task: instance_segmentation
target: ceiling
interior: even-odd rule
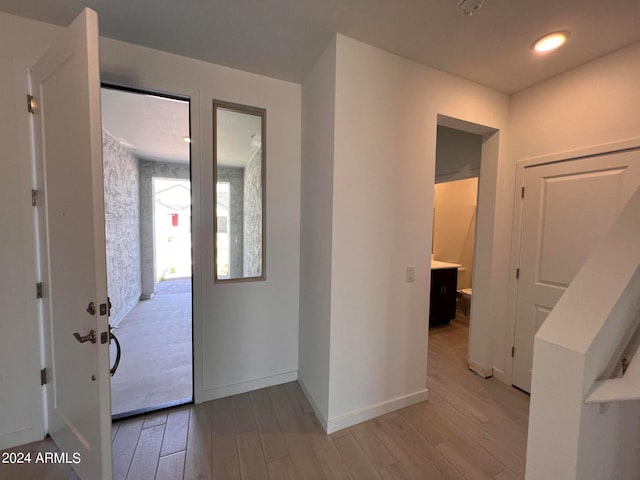
[[[136,93],[116,89],[102,88],[102,126],[106,130],[121,143],[133,149],[136,156],[144,159],[177,163],[188,163],[190,156],[189,144],[183,138],[189,136],[189,102],[151,95]]]
[[[512,93],[612,51],[640,40],[640,0],[485,0],[484,6],[472,16],[465,16],[456,8],[460,0],[149,0],[123,1],[84,0],[0,0],[0,11],[65,26],[86,6],[99,12],[101,35],[178,54],[294,82],[300,83],[336,32],[384,49],[420,63],[464,77],[507,93]],[[544,55],[534,55],[529,46],[541,35],[556,30],[570,30],[571,36],[567,45],[560,50]]]
[[[217,148],[217,161],[219,166],[223,166],[240,168],[244,168],[248,162],[259,149],[261,145],[261,129],[262,125],[260,116],[253,115],[221,108],[218,108],[216,113],[217,123],[217,134],[216,138]]]
[[[136,156],[148,160],[175,163],[188,163],[190,158],[189,144],[184,139],[189,136],[189,102],[149,94],[127,91],[115,88],[102,88],[101,93],[102,115],[102,126],[120,143],[132,149]],[[261,147],[261,117],[218,107],[217,118],[217,160],[219,165],[230,167],[244,168],[247,162]]]

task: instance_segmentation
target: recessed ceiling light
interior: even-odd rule
[[[558,31],[546,35],[537,40],[532,46],[533,50],[537,52],[547,52],[558,48],[563,45],[566,41],[569,35],[569,31]]]
[[[183,141],[187,143],[191,143],[191,138],[188,136],[184,136],[183,139]]]

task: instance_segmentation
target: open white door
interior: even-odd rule
[[[531,388],[533,345],[535,334],[573,279],[595,245],[606,233],[640,184],[640,150],[631,150],[579,159],[526,167],[524,174],[524,196],[522,200],[521,234],[519,259],[520,277],[518,281],[512,384],[528,392]]]
[[[109,353],[109,336],[105,257],[99,62],[98,49],[98,21],[96,12],[86,9],[74,21],[31,70],[31,89],[35,102],[33,121],[34,144],[38,182],[42,191],[38,226],[42,275],[44,287],[43,313],[47,370],[50,376],[47,386],[49,432],[63,454],[67,454],[78,476],[83,480],[110,479],[112,470]],[[73,334],[85,340],[82,344]]]

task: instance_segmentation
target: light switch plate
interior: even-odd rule
[[[415,282],[415,267],[409,266],[406,269],[406,281],[407,283],[411,283]]]

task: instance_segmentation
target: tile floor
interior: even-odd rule
[[[140,302],[122,321],[114,332],[122,347],[122,355],[119,367],[112,379],[112,414],[117,415],[127,412],[136,411],[157,405],[164,405],[192,397],[192,343],[191,280],[187,277],[160,282],[157,287],[156,295],[150,300]],[[112,343],[111,351],[112,363],[115,358],[115,347]]]

